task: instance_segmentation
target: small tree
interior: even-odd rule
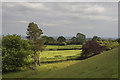
[[[100,54],[104,49],[105,51],[105,46],[101,46],[97,41],[93,40],[90,40],[86,42],[87,43],[82,46],[82,51],[81,56],[84,57],[88,57],[89,55],[93,55]]]
[[[27,38],[30,40],[32,40],[31,49],[32,50],[34,51],[34,57],[35,67],[36,70],[37,66],[37,51],[41,50],[40,51],[44,50],[42,49],[46,47],[44,47],[44,42],[46,42],[42,39],[41,38],[41,34],[43,34],[42,30],[40,29],[39,29],[38,25],[32,22],[33,23],[29,23],[27,30],[27,36],[28,34]]]

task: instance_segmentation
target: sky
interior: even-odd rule
[[[43,31],[44,35],[51,36],[63,36],[70,37],[74,36],[78,33],[82,33],[86,35],[88,37],[92,37],[96,35],[96,36],[103,37],[108,37],[113,38],[118,37],[118,3],[116,2],[6,2],[2,3],[2,33],[5,34],[15,34],[26,35],[26,31],[28,26],[30,22],[35,22],[39,27]]]

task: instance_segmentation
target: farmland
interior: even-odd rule
[[[64,46],[52,45],[46,45],[46,49],[44,50],[56,50],[60,49],[61,50],[66,50],[64,49],[68,50],[66,49],[70,50],[79,49],[83,46],[81,45],[68,45]]]

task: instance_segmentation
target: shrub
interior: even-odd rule
[[[117,41],[110,40],[109,38],[109,40],[99,41],[97,42],[99,42],[101,46],[106,46],[106,50],[109,50],[114,48],[120,45],[119,44]]]
[[[2,66],[3,72],[8,71],[18,70],[20,66],[21,67],[24,66],[26,64],[26,60],[25,60],[27,57],[31,52],[29,49],[30,46],[27,40],[21,40],[21,36],[17,35],[6,35],[8,36],[3,36],[2,45],[2,61],[3,65]]]
[[[104,49],[105,51],[105,46],[101,46],[97,41],[93,40],[90,40],[86,42],[87,43],[82,46],[82,51],[81,56],[83,57],[87,57],[93,55],[100,54]]]

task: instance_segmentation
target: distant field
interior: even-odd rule
[[[52,45],[45,45],[47,46],[45,50],[51,50],[64,49],[79,49],[83,46],[81,45],[68,45],[64,46]]]
[[[70,59],[74,59],[80,56],[80,55],[82,51],[83,50],[59,50],[57,51],[46,51],[40,52],[41,56],[40,54],[40,61],[43,62],[54,61],[58,61]],[[33,58],[32,61],[34,61]]]

